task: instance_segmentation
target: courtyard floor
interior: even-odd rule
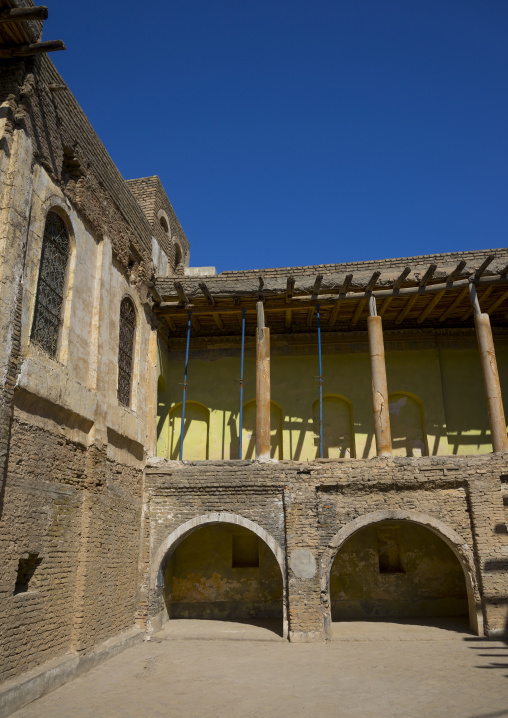
[[[91,671],[15,713],[16,718],[248,718],[314,718],[368,718],[372,717],[435,718],[496,718],[508,715],[508,644],[471,635],[463,624],[450,622],[437,625],[356,622],[334,624],[334,640],[327,644],[291,644],[283,640],[268,624],[255,626],[211,621],[171,621],[151,640],[131,648]]]

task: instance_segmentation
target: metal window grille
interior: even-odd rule
[[[122,300],[120,311],[119,341],[118,360],[118,401],[125,406],[130,406],[130,399],[132,379],[133,355],[135,328],[136,323],[135,318],[135,310],[132,301],[127,297]]]
[[[69,254],[69,241],[67,231],[61,218],[55,212],[49,212],[47,218],[44,232],[34,315],[31,337],[32,342],[36,344],[52,356],[56,355],[61,318],[66,270]]]

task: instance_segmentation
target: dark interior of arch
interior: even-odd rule
[[[253,532],[238,525],[223,523],[203,526],[186,537],[177,547],[169,559],[165,572],[164,585],[164,597],[170,619],[192,618],[250,622],[259,619],[278,619],[282,625],[283,609],[283,583],[279,565],[271,549]]]
[[[385,521],[365,527],[349,538],[338,552],[331,570],[330,583],[332,621],[355,620],[468,617],[468,605],[464,572],[455,554],[439,536],[421,525],[407,521]]]

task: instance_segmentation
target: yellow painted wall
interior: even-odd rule
[[[427,346],[419,341],[416,349],[398,342],[394,350],[387,342],[386,361],[389,392],[395,403],[392,419],[395,441],[395,455],[445,455],[456,453],[487,453],[491,450],[487,411],[477,348],[473,336],[462,341],[456,348],[449,339],[438,347],[433,341]],[[376,455],[373,427],[369,353],[354,350],[328,354],[325,346],[323,355],[325,448],[324,455],[333,458],[352,456],[365,459]],[[199,431],[190,431],[184,442],[184,458],[239,459],[239,388],[240,356],[216,349],[193,355],[191,339],[187,400],[203,406],[209,411],[208,422],[201,420]],[[317,401],[318,397],[317,357],[314,353],[295,355],[295,349],[283,355],[273,352],[271,360],[272,426],[272,455],[278,459],[311,460],[318,455]],[[175,447],[179,440],[180,423],[171,419],[182,399],[183,359],[159,345],[158,372],[164,377],[166,389],[159,398],[166,404],[168,420],[159,423],[158,455],[176,459]],[[254,458],[255,360],[247,354],[245,361],[243,457]],[[503,343],[496,349],[504,394],[508,397],[508,345]],[[408,398],[397,415],[398,404],[404,396]],[[421,423],[419,427],[417,407],[420,407]]]

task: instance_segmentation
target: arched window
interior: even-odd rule
[[[393,454],[397,456],[417,456],[428,455],[428,451],[423,410],[423,406],[420,399],[407,393],[397,392],[389,395],[389,409]]]
[[[136,324],[135,311],[134,306],[130,298],[126,297],[121,301],[120,312],[119,335],[118,362],[118,401],[125,406],[130,406],[133,365],[134,341]]]
[[[31,341],[39,346],[51,356],[55,356],[57,351],[63,301],[67,262],[69,257],[69,240],[67,231],[63,221],[56,212],[49,212],[47,216],[43,239],[35,306],[34,316],[31,335]]]

